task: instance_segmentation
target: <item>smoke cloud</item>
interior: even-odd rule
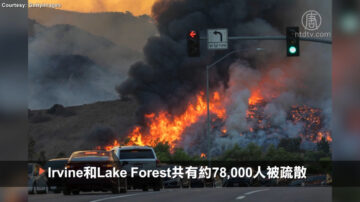
[[[117,135],[112,128],[101,126],[97,126],[93,128],[90,134],[88,134],[85,140],[80,147],[86,149],[93,149],[100,145],[110,145],[116,138],[117,140]]]
[[[97,13],[79,13],[47,8],[29,8],[29,18],[35,20],[39,23],[46,26],[50,26],[62,24],[66,24],[78,27],[79,28],[94,35],[99,36],[111,41],[117,45],[134,51],[141,51],[149,37],[157,34],[156,28],[151,18],[147,15],[135,16],[129,12],[119,12]],[[82,5],[81,3],[77,3],[78,5]],[[135,5],[133,1],[130,2]]]
[[[127,48],[118,46],[109,40],[91,34],[71,25],[56,25],[49,27],[43,26],[31,20],[29,22],[29,76],[30,88],[29,107],[32,109],[50,108],[53,104],[61,104],[66,106],[79,105],[104,100],[110,100],[119,98],[114,88],[120,82],[125,79],[127,70],[131,63],[141,58],[141,53]]]
[[[161,0],[153,5],[152,15],[156,22],[160,36],[151,37],[144,48],[144,59],[132,65],[129,71],[129,77],[118,87],[118,91],[121,96],[134,96],[141,105],[138,111],[140,123],[144,114],[164,110],[176,115],[182,112],[190,99],[200,91],[205,91],[205,65],[224,55],[228,51],[207,51],[205,41],[201,41],[201,49],[202,53],[200,58],[188,58],[186,52],[186,33],[191,29],[199,30],[201,36],[206,36],[206,29],[219,27],[228,29],[230,36],[243,35],[253,36],[264,35],[283,35],[286,26],[300,26],[302,14],[308,9],[316,9],[325,16],[321,31],[331,31],[331,9],[326,1],[319,1],[315,3],[311,1],[258,1],[216,0],[212,1],[198,0]],[[301,126],[289,123],[287,115],[292,105],[305,104],[320,108],[325,114],[325,125],[330,123],[331,111],[331,46],[301,42],[301,57],[289,59],[285,57],[285,43],[280,41],[230,41],[230,49],[239,49],[239,54],[229,58],[218,64],[210,73],[210,84],[211,90],[224,89],[227,102],[228,116],[225,124],[229,130],[227,138],[219,137],[218,132],[214,131],[213,152],[217,153],[235,144],[245,145],[252,141],[261,145],[274,144],[282,137],[293,137],[298,134]],[[270,96],[276,93],[277,97],[265,106],[264,112],[276,126],[270,133],[261,130],[249,137],[242,133],[249,124],[246,120],[247,101],[250,96],[252,88],[258,86],[263,77],[269,78],[262,87],[265,94]],[[196,140],[197,145],[187,150],[201,150],[208,141],[199,141],[204,135],[204,130],[189,128],[185,134],[183,146],[190,145]],[[260,53],[255,51],[259,46],[265,50]],[[277,132],[275,128],[281,128],[281,132]]]
[[[137,17],[128,12],[124,13],[78,13],[45,8],[30,8],[29,13],[29,76],[30,86],[29,109],[41,109],[50,107],[54,104],[61,104],[65,106],[79,105],[99,101],[119,99],[115,87],[125,79],[130,65],[143,58],[142,49],[148,38],[156,34],[155,26],[150,17],[145,15]]]

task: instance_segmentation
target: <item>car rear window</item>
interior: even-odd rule
[[[150,149],[134,149],[130,150],[121,150],[120,153],[120,159],[153,159],[154,157],[153,151]]]
[[[71,160],[71,162],[80,161],[91,162],[89,161],[95,162],[106,161],[110,161],[112,160],[108,157],[91,156],[86,156],[84,157],[77,157],[71,158],[70,162]]]
[[[109,152],[95,152],[89,151],[91,152],[81,152],[73,154],[70,160],[71,161],[110,161],[112,160],[111,153]]]

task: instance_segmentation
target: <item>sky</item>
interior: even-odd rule
[[[153,4],[156,0],[75,0],[77,1],[71,0],[29,0],[29,3],[40,3],[57,4],[61,4],[61,8],[58,9],[64,10],[80,12],[88,13],[91,12],[124,12],[128,11],[136,16],[145,15],[143,14],[151,15],[151,8]]]

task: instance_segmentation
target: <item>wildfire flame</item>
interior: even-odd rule
[[[101,149],[108,151],[112,150],[114,147],[120,146],[120,143],[116,140],[114,140],[112,144],[107,145],[103,147],[101,146],[97,146],[96,149],[99,150],[103,150]]]
[[[251,105],[255,105],[259,103],[265,99],[262,97],[260,89],[255,89],[257,90],[252,91],[250,98],[248,100],[248,104]]]
[[[201,92],[196,95],[194,100],[189,102],[185,110],[182,114],[176,116],[166,111],[162,111],[145,115],[145,126],[135,126],[128,135],[129,141],[126,145],[155,146],[159,143],[168,143],[172,152],[176,146],[181,140],[186,129],[199,121],[204,120],[207,113],[207,105],[204,92]],[[289,112],[288,117],[294,124],[303,123],[303,130],[299,136],[304,139],[310,140],[315,143],[320,142],[323,138],[328,142],[332,142],[331,132],[323,129],[322,116],[322,112],[320,109],[311,107],[306,105],[292,106]],[[268,100],[263,98],[260,87],[259,89],[253,89],[250,97],[248,100],[247,121],[253,124],[249,124],[248,132],[253,133],[259,130],[266,130],[273,127],[268,117],[264,112],[264,108]],[[218,92],[214,92],[210,99],[209,107],[213,122],[218,119],[225,121],[226,117],[225,98]],[[110,150],[116,146],[121,146],[116,139],[112,144],[102,147],[106,150]],[[227,129],[224,125],[220,130],[222,133],[221,137],[226,137]],[[202,153],[199,157],[206,158],[206,154]]]
[[[320,142],[324,137],[327,142],[332,142],[332,138],[329,131],[324,131],[326,132],[318,132],[316,139],[317,142]]]
[[[294,124],[303,123],[303,131],[299,136],[303,138],[311,141],[315,143],[319,142],[324,138],[328,142],[332,142],[331,132],[323,129],[322,113],[321,109],[315,108],[305,105],[301,105],[297,106],[292,106],[289,112],[289,118]],[[265,130],[272,127],[268,117],[264,113],[264,108],[266,105],[266,99],[262,98],[262,93],[260,88],[253,90],[249,99],[248,100],[247,120],[253,123],[253,124],[249,126],[248,131],[252,133],[258,130]],[[269,97],[277,97],[273,95]]]
[[[305,127],[304,128],[304,133],[314,142],[320,142],[324,137],[327,142],[332,142],[331,134],[330,131],[323,131],[322,128],[323,122],[322,124],[321,110],[316,108],[312,108],[312,107],[305,105],[301,105],[303,106],[293,106],[291,111],[290,112],[291,120],[296,123],[301,122],[303,122]]]
[[[154,146],[160,142],[164,143],[167,142],[172,150],[180,140],[185,129],[197,122],[203,117],[207,114],[207,106],[205,97],[204,92],[200,92],[196,97],[196,101],[192,103],[190,102],[187,107],[183,114],[178,116],[174,116],[170,114],[166,111],[162,111],[157,114],[153,113],[145,115],[146,127],[135,127],[129,135],[130,140],[128,145],[138,145],[142,146],[145,145]],[[217,118],[221,119],[225,119],[226,115],[226,110],[222,102],[220,93],[215,91],[210,99],[209,108],[211,114],[216,115]]]
[[[206,158],[206,154],[205,153],[201,153],[200,158]]]

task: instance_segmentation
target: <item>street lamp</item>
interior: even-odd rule
[[[208,151],[207,158],[209,162],[209,166],[210,166],[211,158],[210,149],[211,151],[211,147],[210,128],[210,110],[209,106],[210,104],[209,85],[209,70],[215,66],[217,64],[229,56],[235,53],[244,51],[249,50],[247,49],[245,50],[234,50],[228,53],[213,63],[209,65],[206,66],[206,91],[207,109],[207,129],[208,147]],[[265,49],[261,48],[256,48],[256,51],[262,51]]]

